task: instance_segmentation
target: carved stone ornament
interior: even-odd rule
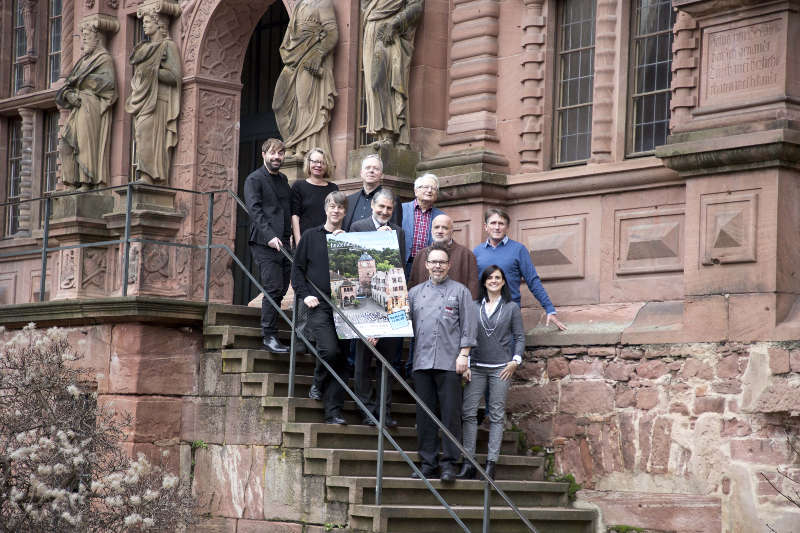
[[[366,131],[378,136],[378,144],[396,144],[407,147],[410,141],[408,100],[410,71],[416,29],[422,17],[424,0],[409,0],[403,3],[392,0],[366,0],[362,6],[364,90],[367,107]]]
[[[78,60],[56,95],[56,102],[59,107],[70,111],[60,133],[59,151],[61,159],[62,181],[68,188],[84,190],[109,184],[110,136],[113,106],[118,97],[113,58],[105,47],[105,33],[118,31],[119,23],[114,17],[95,14],[85,18],[80,25],[83,54]]]
[[[280,48],[284,67],[277,81],[272,105],[280,131],[286,145],[288,154],[303,157],[311,148],[319,147],[327,154],[331,153],[328,128],[334,103],[334,98],[337,94],[333,74],[333,50],[338,40],[338,30],[332,0],[300,0],[293,9],[291,19]]]
[[[137,11],[137,17],[142,20],[144,32],[150,39],[136,45],[130,57],[133,70],[130,93],[125,106],[126,112],[133,115],[135,143],[134,163],[136,179],[148,183],[167,185],[172,156],[178,141],[178,117],[180,113],[182,63],[179,49],[168,33],[170,18],[180,16],[181,9],[177,3],[165,0],[145,2]]]
[[[70,289],[75,287],[75,250],[67,250],[62,253],[61,259],[60,288],[65,289]]]

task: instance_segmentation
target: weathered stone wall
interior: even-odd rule
[[[768,523],[780,531],[794,531],[800,520],[800,510],[778,495],[763,478],[763,473],[785,490],[792,487],[776,473],[777,468],[800,474],[800,458],[792,456],[787,441],[786,426],[796,435],[800,434],[800,346],[796,343],[692,343],[684,344],[551,347],[530,351],[507,398],[511,420],[525,432],[529,444],[553,449],[556,472],[572,473],[586,490],[579,493],[581,499],[600,506],[606,524],[627,524],[655,531],[700,532],[764,532]]]

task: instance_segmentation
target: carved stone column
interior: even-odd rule
[[[543,14],[544,0],[523,0],[526,7],[523,17],[522,24],[523,35],[521,44],[522,86],[520,113],[521,124],[519,157],[522,171],[534,171],[543,169],[542,144],[543,107],[545,88],[545,56],[547,43],[546,18]]]
[[[598,0],[595,48],[595,65],[593,98],[591,152],[590,163],[600,163],[612,160],[612,144],[614,133],[614,89],[616,50],[617,20],[616,14],[617,0]]]
[[[729,338],[744,341],[756,338],[781,340],[791,333],[782,323],[791,319],[790,311],[800,299],[800,251],[794,244],[800,222],[800,119],[800,75],[794,57],[797,36],[800,32],[800,1],[779,2],[696,0],[672,0],[678,11],[673,49],[672,132],[667,143],[656,150],[656,155],[686,179],[686,248],[684,275],[686,298],[707,302],[708,311],[729,316]]]
[[[482,146],[487,141],[497,142],[496,128],[498,56],[498,42],[500,3],[495,0],[454,0],[455,8],[452,14],[453,26],[450,45],[452,64],[450,70],[451,82],[449,92],[449,117],[444,145],[479,142]]]
[[[22,119],[21,129],[22,135],[22,154],[20,174],[20,199],[24,200],[32,198],[32,180],[33,133],[36,110],[28,108],[20,108],[18,111]],[[32,206],[30,202],[19,204],[19,229],[18,236],[30,236],[32,228]]]

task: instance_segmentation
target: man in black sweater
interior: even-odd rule
[[[383,189],[383,164],[379,154],[369,154],[362,160],[360,176],[362,180],[362,188],[348,196],[348,202],[347,213],[341,228],[347,231],[353,231],[352,225],[358,221],[372,217],[372,202],[376,194]],[[395,198],[391,219],[394,224],[402,225],[402,209]]]
[[[339,340],[335,328],[332,309],[310,282],[329,298],[331,293],[329,261],[326,235],[340,233],[342,221],[345,215],[347,200],[346,195],[339,191],[329,193],[325,200],[326,224],[308,229],[303,233],[294,256],[294,267],[292,271],[292,282],[295,292],[295,297],[302,301],[309,309],[308,319],[306,327],[314,341],[320,357],[326,361],[340,376],[346,379],[346,355],[348,347],[348,341]],[[318,363],[315,372],[314,384],[320,389],[324,407],[326,423],[343,425],[347,423],[341,415],[345,392],[339,383],[324,366]]]
[[[289,246],[291,231],[291,214],[289,208],[290,191],[287,177],[279,171],[284,159],[285,149],[282,141],[272,138],[265,141],[262,146],[263,165],[249,175],[246,179],[244,187],[244,195],[251,222],[250,226],[249,243],[252,255],[259,267],[261,283],[271,298],[279,305],[289,286],[291,266],[281,249]],[[288,348],[278,340],[276,333],[277,311],[264,296],[262,301],[261,324],[264,347],[275,353],[288,353]]]

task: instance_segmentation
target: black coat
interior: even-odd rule
[[[287,177],[281,173],[276,176],[270,174],[263,165],[258,169],[252,172],[246,179],[244,186],[244,198],[250,217],[250,227],[249,242],[265,246],[276,236],[288,245],[291,234],[291,220],[289,203],[290,193]]]
[[[372,217],[359,220],[352,223],[350,230],[352,232],[357,232],[376,231]],[[388,226],[392,229],[397,232],[398,244],[399,244],[400,258],[405,257],[405,236],[402,228],[391,220],[390,219]],[[401,269],[404,265],[400,265]]]

